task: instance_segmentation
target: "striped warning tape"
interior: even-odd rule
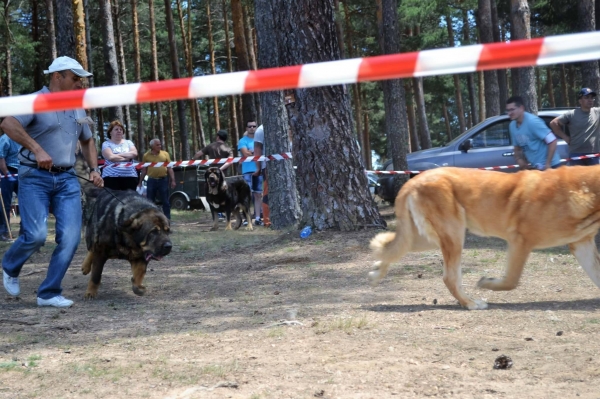
[[[417,174],[427,171],[423,170],[421,171],[366,171],[369,173],[386,175],[405,174]],[[595,153],[597,154],[592,154],[574,157],[562,159],[560,161],[565,163],[572,160],[590,159],[593,158],[600,157],[600,153]],[[514,164],[516,165],[494,166],[490,167],[486,167],[476,168],[482,170],[499,170],[517,168],[521,166]]]
[[[81,90],[0,98],[0,117],[80,108],[89,109],[151,102],[232,95],[273,90],[304,88],[389,79],[463,73],[485,70],[562,63],[600,59],[600,32],[581,33],[499,43],[493,43],[362,58],[317,63],[311,64],[170,80],[93,88]]]

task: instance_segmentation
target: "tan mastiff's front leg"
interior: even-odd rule
[[[569,245],[570,250],[576,258],[578,262],[594,283],[594,284],[600,288],[600,257],[594,240],[594,236],[590,236],[576,243],[573,243]]]
[[[504,279],[482,277],[477,284],[478,287],[496,291],[505,291],[512,290],[517,287],[519,281],[525,264],[532,249],[523,244],[511,243],[509,241],[508,248],[508,257]]]

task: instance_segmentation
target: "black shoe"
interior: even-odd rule
[[[254,221],[254,225],[257,226],[263,226],[264,224],[261,220],[257,219]]]

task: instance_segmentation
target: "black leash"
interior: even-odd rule
[[[125,205],[125,203],[115,196],[113,192],[109,189],[108,188],[103,186],[104,187],[100,187],[103,189],[107,192],[115,199],[122,204]],[[93,181],[91,180],[78,175],[75,173],[65,172],[67,173],[75,176],[81,179],[91,183],[93,184]]]

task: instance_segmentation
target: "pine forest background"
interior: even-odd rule
[[[260,64],[255,25],[255,3],[249,0],[139,0],[0,0],[2,19],[0,31],[0,96],[10,96],[32,93],[48,83],[43,72],[55,56],[66,55],[76,58],[95,75],[87,84],[92,87],[257,69]],[[400,48],[402,52],[458,46],[517,38],[536,37],[595,30],[600,0],[537,0],[533,1],[505,0],[403,0],[398,2]],[[217,130],[227,129],[233,149],[244,131],[245,121],[253,117],[262,122],[259,94],[247,95],[137,105],[90,111],[95,121],[98,144],[105,140],[105,130],[111,119],[120,118],[125,123],[128,137],[132,139],[140,152],[147,150],[149,139],[161,137],[173,159],[187,159],[206,143],[213,141]],[[507,96],[523,93],[517,69],[486,72],[402,80],[408,120],[410,151],[441,145],[485,118],[502,112]],[[369,57],[384,53],[381,37],[385,19],[381,0],[327,0],[333,2],[341,58]],[[386,136],[383,82],[372,82],[349,86],[355,137],[360,145],[364,163],[369,169],[389,158],[390,150]],[[599,89],[598,62],[530,68],[535,99],[528,107],[533,113],[542,108],[577,106],[575,92],[583,85]],[[520,24],[516,18],[525,18],[525,24]]]

